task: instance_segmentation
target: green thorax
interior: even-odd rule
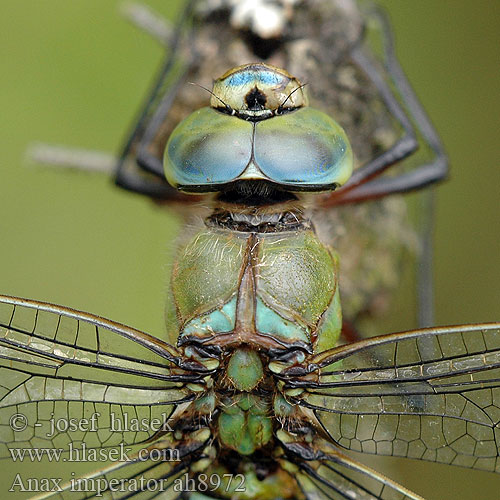
[[[338,260],[332,250],[320,241],[310,223],[297,206],[274,206],[263,209],[232,206],[231,210],[220,206],[205,222],[204,228],[180,249],[173,268],[167,323],[171,339],[180,345],[197,338],[222,347],[252,345],[261,348],[282,348],[293,345],[311,352],[319,352],[334,346],[337,342],[341,326],[341,316],[338,287]]]

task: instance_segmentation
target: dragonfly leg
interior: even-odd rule
[[[448,161],[441,142],[418,100],[395,55],[394,45],[387,19],[380,9],[376,9],[373,14],[382,27],[385,58],[384,65],[404,107],[404,111],[390,87],[367,56],[359,49],[355,49],[352,56],[376,86],[384,102],[403,127],[405,135],[390,149],[355,171],[351,179],[341,190],[332,194],[331,199],[324,200],[327,206],[357,202],[380,197],[395,193],[402,193],[420,189],[445,178],[448,171]],[[417,149],[416,135],[412,123],[414,124],[418,135],[433,154],[433,159],[408,172],[392,177],[376,178],[390,166],[402,160]],[[405,148],[398,145],[406,138],[415,141],[413,150],[405,155]]]
[[[142,108],[122,149],[116,168],[116,184],[127,189],[134,190],[140,189],[139,192],[147,194],[143,189],[144,179],[139,172],[133,173],[130,166],[130,160],[136,156],[136,149],[142,150],[146,145],[144,138],[145,131],[148,131],[148,138],[150,133],[157,132],[152,128],[160,125],[155,120],[153,125],[150,120],[153,113],[158,116],[159,111],[155,111],[157,102],[159,100],[172,102],[178,87],[176,83],[162,98],[164,87],[170,83],[176,60],[176,52],[192,9],[193,1],[189,1],[183,11],[170,45],[168,52]],[[140,166],[146,170],[155,174],[164,180],[161,162],[157,157],[153,162],[150,157],[145,157],[141,161],[137,160]],[[170,189],[165,189],[165,195],[169,198]],[[171,190],[172,195],[175,190]]]
[[[411,172],[406,173],[392,179],[388,179],[376,189],[382,189],[387,194],[394,192],[404,192],[421,188],[445,178],[448,172],[448,161],[443,147],[433,127],[421,106],[395,55],[394,46],[386,16],[377,9],[376,15],[386,34],[387,65],[389,73],[394,81],[421,136],[434,156],[433,161],[422,165]],[[417,288],[419,308],[418,317],[418,323],[420,327],[429,326],[434,324],[433,297],[432,258],[433,257],[432,242],[434,202],[434,190],[429,190],[423,197],[421,211],[421,232],[422,249],[417,262]]]
[[[162,159],[149,152],[148,147],[153,141],[158,131],[165,119],[176,96],[178,88],[184,81],[185,71],[165,95],[144,131],[140,130],[141,136],[134,155],[129,154],[136,138],[135,132],[139,135],[138,127],[131,136],[132,141],[127,144],[118,162],[115,177],[115,184],[123,188],[159,199],[172,200],[180,197],[179,192],[168,184],[164,176]]]
[[[154,141],[158,131],[164,122],[168,113],[177,94],[178,89],[185,83],[185,77],[190,67],[189,64],[162,99],[157,109],[154,113],[145,130],[140,140],[139,148],[137,152],[136,161],[141,168],[165,180],[164,174],[162,158],[159,158],[150,152],[149,148]]]
[[[133,159],[129,159],[126,163],[122,163],[120,169],[116,172],[114,181],[116,185],[124,189],[140,194],[145,195],[158,200],[174,200],[179,199],[183,196],[165,181],[163,181],[156,176],[142,170],[136,164]]]
[[[414,128],[408,116],[394,95],[391,88],[384,80],[380,73],[369,58],[359,49],[355,49],[352,54],[352,58],[363,70],[376,87],[384,103],[387,107],[389,111],[397,120],[400,124],[404,132],[402,137],[398,139],[395,144],[381,154],[359,168],[355,170],[349,181],[340,189],[331,195],[331,203],[326,203],[329,205],[335,205],[337,200],[341,199],[350,192],[381,174],[391,166],[403,160],[407,157],[415,152],[418,147],[418,143]]]
[[[331,196],[331,202],[327,198],[325,202],[328,206],[349,203],[353,203],[397,193],[403,193],[423,188],[445,178],[448,172],[448,161],[442,145],[434,129],[422,108],[397,60],[391,50],[388,55],[387,68],[403,100],[412,120],[416,124],[418,132],[434,156],[433,160],[423,164],[412,170],[393,177],[372,178],[379,175],[387,168],[407,156],[403,154],[391,156],[385,154],[391,152],[404,138],[399,140],[392,148],[359,169],[353,174],[354,182],[349,181],[346,186]],[[386,83],[379,77],[380,81],[386,88],[385,95],[394,101],[394,109],[401,109]],[[414,138],[414,133],[404,125],[411,125],[407,118],[400,121],[407,134],[409,133]]]
[[[377,198],[395,193],[403,193],[423,188],[445,178],[448,171],[448,161],[442,145],[433,127],[421,106],[395,55],[393,40],[386,16],[379,8],[372,13],[382,28],[385,58],[384,65],[397,93],[396,97],[390,87],[369,60],[359,49],[353,56],[381,92],[382,98],[390,110],[402,111],[397,100],[399,96],[411,122],[405,117],[402,121],[399,114],[395,114],[406,133],[415,138],[415,133],[407,127],[415,125],[417,136],[433,155],[433,159],[420,165],[412,170],[393,177],[376,177],[395,162],[388,156],[376,158],[354,173],[355,178],[349,189],[341,190],[325,200],[327,206],[358,202]],[[432,242],[433,192],[429,191],[424,200],[421,215],[421,232],[422,249],[417,262],[418,323],[421,327],[433,324]]]

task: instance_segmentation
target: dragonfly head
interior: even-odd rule
[[[308,101],[303,85],[285,71],[266,64],[256,63],[234,68],[215,81],[212,92],[211,107],[205,107],[191,114],[174,129],[167,143],[164,156],[165,177],[172,186],[187,193],[217,192],[221,193],[261,191],[263,183],[271,187],[270,192],[321,192],[333,190],[344,184],[350,176],[353,168],[353,155],[349,141],[342,127],[325,113],[307,106]]]

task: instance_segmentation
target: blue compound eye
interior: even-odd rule
[[[174,129],[167,144],[164,156],[164,166],[166,178],[171,185],[189,191],[189,186],[197,186],[192,190],[217,191],[217,184],[225,184],[238,178],[245,169],[251,158],[253,127],[251,123],[238,118],[220,113],[210,108],[203,108],[191,114]],[[201,188],[206,185],[206,189]]]
[[[257,123],[254,144],[254,154],[255,162],[264,175],[275,183],[302,189],[307,189],[315,186],[320,190],[323,185],[326,189],[336,185],[343,185],[351,175],[353,166],[353,156],[351,146],[343,129],[326,114],[311,108],[302,108],[293,112]]]
[[[273,183],[291,191],[322,191],[332,189],[344,184],[351,175],[353,166],[353,154],[345,132],[335,121],[322,112],[306,107],[307,98],[300,82],[284,71],[268,65],[256,63],[239,67],[229,71],[214,83],[211,102],[212,108],[203,108],[190,115],[175,128],[168,141],[164,156],[164,166],[166,178],[171,185],[186,192],[206,192],[223,190],[236,181],[252,182],[263,181]]]
[[[351,147],[344,131],[337,123],[325,114],[311,108],[304,108],[266,120],[253,123],[205,107],[188,117],[175,128],[167,144],[164,159],[165,175],[170,184],[187,192],[217,191],[219,186],[239,180],[265,180],[295,190],[321,191],[343,185],[352,174],[353,158]]]

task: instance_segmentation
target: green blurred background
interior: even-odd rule
[[[90,311],[156,334],[161,334],[165,279],[179,222],[144,199],[114,188],[105,177],[33,167],[22,158],[28,144],[37,140],[116,152],[162,55],[161,49],[146,35],[129,26],[118,14],[118,0],[0,0],[1,91],[0,95],[2,116],[0,190],[2,213],[0,220],[0,291],[7,294],[44,300]],[[381,0],[391,15],[397,40],[397,50],[405,70],[441,136],[451,159],[451,180],[438,188],[435,245],[435,261],[437,325],[500,320],[500,236],[500,170],[497,140],[500,129],[500,37],[499,32],[500,2],[489,0]],[[499,499],[500,479],[495,475],[420,462],[373,458],[368,462],[431,500]],[[148,0],[147,4],[174,18],[178,1]],[[11,470],[1,469],[2,488],[8,489],[13,477]]]

